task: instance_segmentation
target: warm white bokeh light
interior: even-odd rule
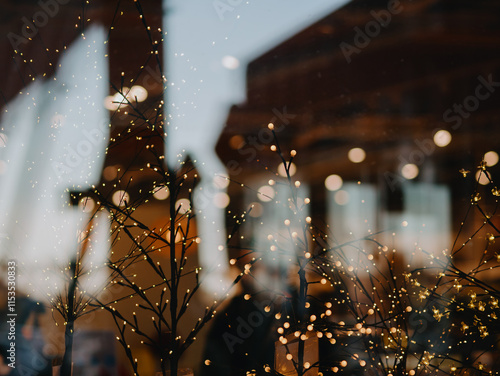
[[[287,177],[287,176],[284,164],[282,162],[278,167],[278,173],[280,176]],[[290,176],[294,176],[297,170],[296,165],[292,162],[289,167],[289,172]]]
[[[240,66],[240,62],[239,61],[236,57],[227,55],[222,58],[222,65],[226,68],[232,70],[236,69]]]
[[[104,102],[104,107],[110,111],[114,111],[118,110],[122,106],[126,106],[130,103],[141,102],[145,101],[148,97],[148,91],[143,87],[139,85],[135,85],[130,88],[126,87],[123,87],[121,92],[116,92],[113,96],[109,96],[105,97]]]
[[[229,145],[233,150],[237,150],[241,148],[245,145],[245,139],[240,135],[233,135],[229,140]]]
[[[215,186],[219,189],[224,189],[228,187],[230,180],[229,181],[229,176],[226,174],[218,174],[213,178],[213,182]]]
[[[120,106],[120,104],[119,103],[115,103],[115,97],[113,96],[107,96],[104,100],[104,107],[107,109],[111,111],[116,111]]]
[[[160,187],[156,187],[153,192],[153,197],[158,200],[164,200],[168,198],[170,193],[168,187],[166,186],[158,186]]]
[[[255,218],[260,217],[263,213],[263,207],[260,203],[256,202],[252,202],[249,206],[248,210],[252,209],[251,210],[249,214],[251,217]]]
[[[130,200],[130,196],[129,195],[126,191],[123,190],[119,190],[115,192],[112,197],[112,202],[117,206],[122,207],[126,205]]]
[[[230,199],[227,193],[222,192],[218,192],[214,197],[213,202],[216,207],[221,209],[225,208],[229,205]]]
[[[93,211],[95,207],[95,201],[90,197],[85,197],[81,199],[78,206],[84,213],[88,213]]]
[[[349,194],[347,191],[341,190],[337,192],[336,192],[334,196],[334,198],[335,202],[339,205],[346,205],[349,201]]]
[[[258,199],[264,202],[268,202],[272,200],[275,196],[275,190],[270,186],[266,185],[261,187],[258,189]]]
[[[478,170],[476,173],[476,179],[480,185],[489,185],[491,176],[488,171]]]
[[[177,201],[175,205],[176,210],[178,209],[180,214],[184,214],[188,211],[190,210],[191,206],[189,199],[183,198],[178,200]]]
[[[414,164],[407,164],[403,166],[401,170],[401,173],[403,177],[409,180],[413,179],[417,177],[419,173],[419,168]]]
[[[489,167],[493,166],[497,164],[499,160],[499,154],[494,151],[490,151],[486,153],[485,154],[483,158],[486,163]]]
[[[121,91],[114,94],[113,99],[114,102],[117,102],[118,106],[123,105],[127,105],[129,100],[131,100],[132,99],[128,97],[130,90],[131,89],[127,87],[123,87]]]
[[[350,150],[349,149],[348,156],[349,160],[354,163],[360,163],[364,161],[366,157],[366,155],[365,151],[361,148],[354,148]]]
[[[130,90],[127,95],[129,101],[133,102],[137,101],[138,102],[142,102],[146,100],[148,96],[148,94],[147,90],[143,87],[139,85],[134,85]]]
[[[435,134],[433,138],[434,143],[439,147],[444,147],[448,145],[451,142],[452,138],[451,133],[445,130],[440,130],[435,133]]]
[[[180,232],[177,232],[175,236],[175,243],[180,243],[182,240],[182,236]],[[165,235],[165,238],[168,240],[166,241],[170,241],[171,232],[169,231],[167,231]]]
[[[334,191],[338,190],[342,187],[343,183],[343,182],[342,178],[338,175],[334,174],[332,174],[325,179],[325,187],[330,191]]]

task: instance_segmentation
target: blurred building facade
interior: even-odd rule
[[[279,173],[279,158],[269,150],[274,142],[266,124],[273,121],[281,147],[286,155],[292,149],[297,150],[295,176],[310,193],[313,218],[321,217],[341,243],[383,230],[390,234],[396,227],[401,235],[395,241],[395,247],[405,249],[410,256],[416,247],[434,253],[450,247],[459,229],[466,203],[465,196],[472,191],[475,181],[464,179],[461,169],[470,170],[474,176],[476,167],[484,157],[489,167],[496,163],[500,145],[497,136],[500,113],[498,109],[500,73],[500,27],[497,2],[491,1],[451,1],[432,0],[415,2],[402,1],[378,2],[353,1],[264,54],[249,64],[247,72],[247,102],[233,105],[217,148],[234,180],[272,192],[275,187],[268,186],[268,179],[283,178]],[[238,204],[245,208],[253,202],[266,219],[265,204],[256,193],[234,187],[230,197],[239,197]],[[491,190],[488,180],[483,176],[481,183]],[[492,179],[498,174],[493,166],[490,170]]]

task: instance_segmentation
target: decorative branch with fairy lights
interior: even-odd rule
[[[100,308],[110,312],[119,334],[117,338],[124,350],[136,375],[139,374],[138,361],[134,354],[135,348],[130,345],[131,341],[130,336],[141,336],[141,344],[151,348],[160,355],[159,367],[164,375],[168,369],[171,375],[177,374],[179,360],[186,350],[196,339],[199,332],[214,316],[218,307],[229,295],[229,291],[245,274],[240,273],[224,293],[217,297],[199,314],[199,318],[192,323],[190,331],[185,332],[189,325],[188,309],[197,308],[190,305],[202,286],[203,280],[199,273],[200,269],[194,265],[188,256],[201,240],[193,230],[195,217],[192,195],[198,177],[194,169],[181,162],[183,168],[177,171],[163,169],[163,157],[157,156],[158,163],[149,167],[157,173],[159,178],[150,191],[133,203],[123,200],[116,205],[96,190],[99,202],[110,211],[113,235],[113,244],[119,248],[125,243],[129,245],[129,250],[122,254],[114,251],[107,264],[111,274],[111,285],[117,285],[124,289],[124,295],[110,302],[104,302],[95,297]],[[158,228],[149,226],[137,218],[140,206],[160,190],[168,191],[169,217],[165,224]]]
[[[109,250],[109,244],[107,240],[108,232],[105,216],[100,212],[94,212],[89,220],[85,229],[78,234],[79,248],[63,269],[57,264],[53,270],[60,269],[60,273],[56,274],[55,282],[49,285],[49,290],[46,294],[49,308],[51,309],[54,320],[57,324],[55,313],[59,315],[64,321],[64,351],[60,371],[61,376],[72,376],[73,346],[76,322],[82,317],[92,312],[88,307],[95,303],[94,297],[103,287],[107,285],[106,276],[103,272],[103,265]],[[80,200],[81,208],[85,211],[88,205],[93,206],[87,197]],[[72,193],[73,199],[78,200],[82,194]],[[48,268],[43,271],[48,276],[52,275],[52,270]],[[47,280],[54,279],[47,276]]]
[[[271,181],[273,185],[283,184],[289,187],[290,193],[287,204],[288,214],[279,234],[268,234],[269,248],[274,258],[284,258],[290,265],[286,277],[297,290],[295,294],[275,290],[261,283],[262,290],[245,296],[247,300],[264,292],[274,294],[279,312],[275,314],[278,337],[275,365],[263,364],[261,371],[248,370],[248,374],[303,375],[363,374],[393,376],[439,374],[448,375],[493,374],[497,363],[488,355],[495,351],[497,340],[491,336],[499,331],[497,314],[500,289],[492,274],[498,267],[499,255],[493,251],[493,245],[500,232],[492,219],[498,207],[498,190],[491,180],[488,195],[495,199],[490,214],[480,205],[481,197],[477,183],[471,200],[471,204],[451,251],[445,250],[437,255],[421,251],[428,256],[424,267],[412,268],[404,254],[378,240],[380,232],[341,244],[336,243],[334,237],[315,226],[306,209],[311,200],[299,196],[300,181],[291,179],[290,166],[297,153],[293,149],[287,159],[273,131],[275,141],[270,149],[278,155],[286,172],[286,182]],[[459,254],[467,245],[483,235],[488,245],[473,268],[467,269]],[[258,271],[259,263],[265,260],[267,252],[244,247],[248,251],[230,261],[232,265],[243,262],[246,275],[251,275]],[[482,220],[480,224],[460,247],[456,246],[474,207]],[[484,160],[478,168],[479,173],[487,173]],[[272,132],[275,125],[269,124],[269,128]],[[489,366],[480,361],[489,360]],[[405,220],[401,226],[408,226]],[[397,228],[391,235],[396,236]]]

